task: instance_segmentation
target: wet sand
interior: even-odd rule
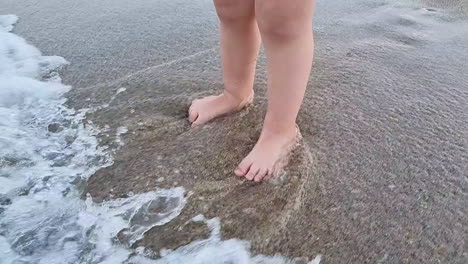
[[[217,21],[211,1],[207,0],[198,1],[176,0],[117,0],[93,1],[53,0],[42,2],[27,0],[19,2],[14,0],[2,0],[0,7],[0,13],[6,14],[11,13],[15,14],[21,19],[15,28],[15,32],[24,37],[32,44],[37,47],[45,54],[59,54],[72,63],[67,70],[61,74],[63,79],[77,89],[104,82],[125,76],[139,70],[193,54],[200,51],[215,47],[217,43]]]
[[[125,197],[129,192],[140,193],[159,187],[183,186],[192,193],[182,214],[168,225],[152,228],[139,243],[156,251],[162,248],[175,248],[208,234],[205,225],[181,226],[197,214],[221,218],[223,237],[251,240],[254,252],[271,255],[278,253],[292,257],[312,257],[322,253],[324,263],[466,263],[468,259],[468,175],[468,83],[467,58],[468,24],[460,13],[464,4],[455,1],[434,7],[428,4],[389,4],[384,1],[360,1],[356,3],[318,3],[316,22],[316,54],[314,69],[299,120],[304,140],[295,152],[286,177],[281,181],[258,185],[237,180],[232,172],[239,161],[251,149],[260,130],[266,102],[265,58],[260,57],[255,87],[258,95],[254,104],[240,114],[217,120],[200,129],[191,129],[185,118],[190,99],[219,91],[222,87],[217,47],[215,17],[209,1],[202,1],[191,8],[170,11],[184,1],[160,1],[160,6],[149,1],[125,6],[125,1],[102,16],[98,8],[90,16],[88,7],[59,3],[47,8],[35,5],[16,9],[7,0],[7,10],[23,18],[15,30],[46,52],[63,56],[73,63],[64,73],[64,80],[76,86],[69,94],[69,104],[77,109],[97,107],[87,118],[101,129],[101,145],[108,145],[115,158],[114,165],[99,171],[89,180],[86,189],[97,202],[112,197]],[[140,23],[127,27],[117,10],[130,12],[137,21],[153,18],[167,23]],[[42,18],[61,9],[73,10],[71,17],[64,14]],[[128,132],[120,136],[123,146],[116,142],[119,127],[128,127]],[[59,16],[67,21],[65,25],[49,23]],[[183,22],[190,13],[193,20],[206,26]],[[121,37],[133,34],[132,41],[122,43]],[[166,33],[148,36],[149,29]],[[177,13],[176,18],[166,17],[168,12]],[[195,32],[197,37],[179,38]]]

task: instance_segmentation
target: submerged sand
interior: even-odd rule
[[[97,172],[84,188],[97,201],[174,186],[182,186],[190,192],[189,200],[181,215],[166,225],[153,228],[134,247],[142,245],[158,252],[162,248],[176,248],[209,234],[205,224],[184,224],[198,214],[221,219],[223,238],[238,238],[250,241],[254,252],[271,255],[279,253],[291,257],[313,257],[322,253],[324,263],[466,263],[468,259],[468,174],[468,74],[466,70],[468,31],[467,19],[457,17],[448,9],[421,4],[394,4],[361,1],[358,10],[327,19],[321,17],[318,9],[316,28],[316,57],[312,76],[298,123],[304,139],[294,153],[287,174],[283,179],[261,184],[242,181],[233,175],[234,168],[253,146],[259,134],[266,105],[265,58],[260,57],[256,85],[257,97],[253,105],[238,114],[216,120],[199,129],[191,129],[186,119],[186,113],[191,99],[221,91],[222,87],[218,47],[210,45],[187,55],[136,69],[113,78],[111,74],[94,86],[72,78],[70,82],[84,84],[69,92],[69,104],[77,109],[92,108],[87,119],[100,129],[100,144],[108,146],[114,157],[114,164]],[[330,5],[323,4],[324,13]]]

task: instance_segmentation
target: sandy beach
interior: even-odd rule
[[[186,119],[188,106],[193,99],[222,90],[216,14],[210,1],[122,0],[85,1],[53,0],[47,2],[2,0],[0,14],[15,14],[20,18],[13,31],[47,55],[60,55],[71,63],[59,72],[63,82],[73,87],[66,95],[68,108],[88,110],[84,122],[96,128],[97,143],[112,155],[113,165],[100,168],[85,182],[77,182],[84,200],[88,193],[95,204],[161,189],[184,187],[186,202],[178,215],[166,223],[153,227],[135,242],[123,229],[115,238],[132,251],[143,248],[150,250],[153,258],[160,258],[162,249],[174,250],[214,236],[208,222],[190,222],[200,213],[207,219],[218,219],[220,224],[219,238],[223,241],[249,241],[251,255],[281,255],[290,259],[299,258],[311,260],[321,255],[322,263],[468,263],[468,257],[468,48],[468,29],[467,4],[463,1],[343,1],[317,1],[315,27],[316,53],[312,75],[298,122],[303,137],[284,176],[269,183],[257,184],[241,181],[232,174],[236,165],[251,149],[259,135],[266,106],[265,57],[260,55],[255,86],[257,97],[252,106],[238,114],[216,120],[199,129],[191,129]],[[212,252],[235,255],[236,250],[216,249]]]

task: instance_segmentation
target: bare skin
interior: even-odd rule
[[[253,86],[255,75],[256,60],[261,42],[260,35],[255,18],[255,6],[253,0],[214,0],[217,13],[220,20],[221,50],[223,77],[225,89],[223,93],[217,96],[210,96],[193,101],[189,111],[189,120],[193,126],[201,125],[217,117],[238,111],[253,101]]]
[[[237,97],[228,91],[225,91],[221,94],[216,96],[208,96],[201,99],[195,99],[192,104],[189,110],[189,120],[193,127],[203,124],[217,117],[228,114],[237,112],[253,101],[253,97],[254,95],[253,91],[247,98],[243,98]]]
[[[225,90],[222,95],[206,97],[193,102],[189,112],[189,121],[195,126],[205,123],[216,117],[241,110],[246,105],[251,102],[253,95],[253,85],[255,70],[255,60],[260,44],[259,31],[265,47],[267,58],[268,84],[268,107],[260,137],[253,149],[241,162],[234,172],[237,176],[258,182],[269,179],[280,171],[287,163],[287,158],[296,142],[298,131],[296,127],[296,120],[302,102],[312,66],[313,48],[312,20],[314,5],[314,0],[298,0],[294,1],[270,0],[214,0],[221,23],[221,50],[223,62],[223,75]]]

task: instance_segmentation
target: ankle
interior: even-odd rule
[[[253,89],[249,91],[241,92],[235,91],[237,92],[228,91],[230,90],[225,89],[223,92],[223,96],[224,96],[229,99],[238,103],[241,105],[246,103],[249,102],[252,98],[254,94],[254,93]]]
[[[292,138],[296,137],[298,130],[297,126],[295,123],[291,124],[273,123],[273,124],[269,122],[265,122],[263,128],[262,127],[261,137],[277,137]]]

